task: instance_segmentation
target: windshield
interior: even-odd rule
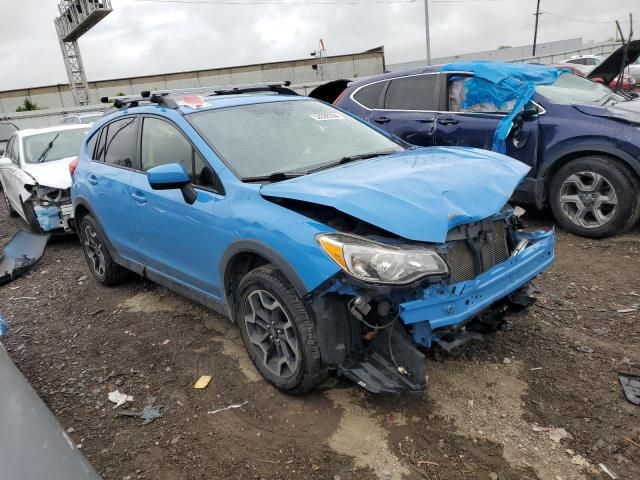
[[[81,143],[83,142],[86,133],[84,129],[74,129],[72,130],[63,130],[33,135],[24,138],[24,157],[25,163],[40,163],[58,160],[79,155]]]
[[[575,104],[592,105],[603,105],[612,101],[615,102],[625,101],[623,97],[615,93],[610,89],[603,85],[581,77],[569,72],[563,72],[554,83],[547,85],[536,85],[536,92],[555,103],[567,105]]]
[[[205,139],[225,160],[230,167],[243,179],[296,171],[302,173],[354,156],[380,152],[386,153],[405,150],[400,145],[364,124],[330,106],[314,100],[302,101],[282,101],[240,106],[202,112],[190,115],[189,120]]]
[[[13,124],[9,123],[0,123],[0,141],[7,141],[11,136],[17,129]]]

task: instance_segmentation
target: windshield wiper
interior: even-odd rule
[[[305,173],[283,172],[276,172],[268,175],[248,177],[243,177],[242,180],[244,182],[275,182],[295,178],[302,176]]]
[[[368,159],[380,156],[390,155],[399,152],[398,150],[386,151],[375,152],[371,152],[363,154],[359,154],[348,156],[343,157],[336,161],[325,164],[306,171],[305,173],[312,173],[344,164],[356,161]]]
[[[53,138],[47,145],[43,151],[42,151],[37,160],[38,163],[42,163],[45,161],[46,157],[51,150],[55,141],[56,141],[60,134],[58,132]]]

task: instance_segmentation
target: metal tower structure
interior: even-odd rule
[[[112,11],[110,0],[60,0],[58,7],[60,15],[54,21],[66,68],[72,94],[77,105],[89,105],[89,95],[87,81],[78,43],[78,39]]]

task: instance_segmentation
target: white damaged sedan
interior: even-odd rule
[[[68,165],[79,155],[81,145],[90,126],[85,124],[80,125],[59,126],[37,129],[26,129],[15,132],[8,142],[4,155],[0,159],[0,184],[9,214],[13,216],[21,216],[34,232],[70,231],[73,212],[70,196],[71,178]]]

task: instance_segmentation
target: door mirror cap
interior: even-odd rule
[[[182,165],[178,163],[170,163],[151,168],[147,172],[147,179],[152,189],[157,190],[170,190],[177,189],[181,190],[185,202],[191,205],[196,201],[197,193],[191,185],[191,180],[189,176]]]
[[[0,157],[0,166],[7,166],[12,164],[11,160],[7,157]]]
[[[190,179],[188,175],[181,164],[177,163],[170,163],[150,168],[147,172],[147,178],[152,189],[157,190],[163,190],[180,189],[184,186],[190,183]]]

